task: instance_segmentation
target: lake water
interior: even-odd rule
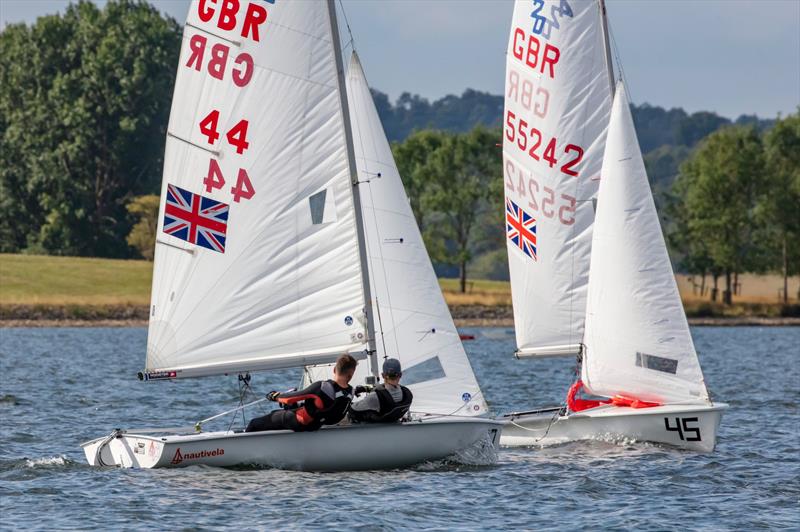
[[[713,529],[800,528],[800,328],[693,328],[693,332],[707,381],[715,397],[731,404],[720,429],[717,450],[712,454],[694,454],[644,443],[587,441],[543,448],[501,450],[496,465],[479,467],[439,463],[402,471],[318,474],[272,470],[229,470],[196,466],[174,470],[97,469],[86,466],[79,442],[109,433],[110,428],[186,424],[236,405],[239,396],[234,378],[210,378],[170,383],[139,383],[134,376],[142,367],[146,338],[145,329],[0,329],[0,527],[7,529],[173,529],[198,530],[231,527],[246,529],[398,529],[403,528],[458,529]],[[476,373],[494,412],[559,403],[573,378],[570,359],[519,361],[512,359],[513,335],[505,329],[470,329],[478,338],[465,343]],[[254,375],[254,386],[260,393],[297,384],[299,370]]]

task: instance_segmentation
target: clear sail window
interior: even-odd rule
[[[337,218],[335,204],[333,189],[327,188],[309,196],[309,206],[312,225],[317,225],[335,222]]]
[[[317,225],[323,223],[325,210],[325,202],[327,194],[327,190],[323,190],[309,197],[309,203],[312,221],[312,224]]]
[[[403,368],[402,384],[408,386],[432,380],[444,378],[446,377],[444,370],[438,356],[432,358],[408,368]]]
[[[637,352],[636,355],[636,366],[672,374],[676,374],[677,371],[678,361],[674,359]]]

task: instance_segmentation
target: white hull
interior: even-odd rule
[[[612,440],[619,439],[652,442],[700,452],[710,452],[714,450],[717,432],[723,412],[729,405],[721,403],[711,405],[670,405],[638,409],[607,405],[567,415],[560,415],[560,408],[555,408],[531,412],[510,414],[501,418],[510,422],[503,430],[500,441],[501,446],[517,446],[548,445],[581,440]]]
[[[200,464],[221,467],[249,465],[308,471],[340,471],[402,468],[425,462],[446,458],[484,444],[493,457],[505,422],[479,418],[454,418],[449,419],[390,424],[356,425],[325,427],[315,432],[270,431],[250,433],[215,432],[186,435],[152,436],[123,433],[111,438],[101,438],[82,444],[89,464],[95,466],[118,466],[132,468],[182,467]]]

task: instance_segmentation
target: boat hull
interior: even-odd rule
[[[608,405],[562,416],[559,408],[548,409],[532,412],[510,414],[502,418],[509,422],[501,434],[500,445],[510,447],[517,446],[548,445],[583,440],[632,440],[662,444],[699,452],[711,452],[715,448],[717,431],[720,424],[723,411],[728,408],[727,404],[718,403],[713,405],[669,405],[638,409]]]
[[[89,464],[95,466],[119,466],[129,468],[158,468],[183,467],[200,464],[219,467],[242,466],[257,466],[306,471],[345,471],[401,468],[445,458],[474,447],[487,446],[486,452],[494,456],[504,422],[480,418],[457,418],[452,419],[390,424],[367,424],[327,427],[315,432],[270,431],[249,433],[215,432],[186,435],[153,436],[123,433],[82,443]]]

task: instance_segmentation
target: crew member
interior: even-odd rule
[[[353,389],[349,384],[358,363],[352,356],[346,354],[339,357],[334,368],[334,379],[314,382],[303,390],[292,392],[270,392],[266,397],[282,405],[283,409],[275,410],[264,416],[252,419],[246,428],[245,432],[289,429],[295,431],[316,431],[323,425],[334,425],[342,420],[353,397]]]
[[[400,421],[408,412],[412,403],[413,395],[407,387],[400,385],[400,380],[402,376],[401,365],[398,359],[389,358],[383,363],[382,374],[384,382],[371,390],[365,386],[357,386],[355,392],[357,396],[364,392],[369,392],[362,398],[358,399],[350,405],[349,418],[354,422],[369,423],[390,423]]]

